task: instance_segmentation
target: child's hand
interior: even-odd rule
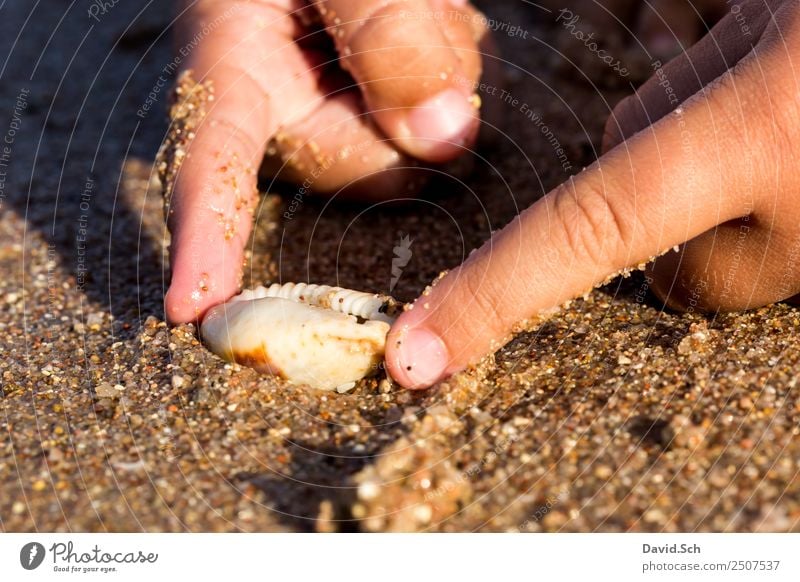
[[[742,2],[740,13],[727,15],[705,38],[662,69],[635,94],[618,105],[608,123],[604,146],[609,152],[589,168],[544,197],[497,234],[461,266],[451,272],[393,326],[387,346],[387,366],[393,377],[407,388],[427,387],[494,349],[520,320],[544,313],[585,292],[626,267],[634,267],[666,252],[648,271],[651,286],[672,308],[737,311],[789,298],[800,291],[800,171],[800,4],[796,0]],[[752,34],[743,34],[743,22]]]
[[[407,175],[382,170],[408,162],[406,155],[430,162],[442,162],[455,158],[477,133],[478,115],[472,95],[474,82],[481,77],[479,42],[484,33],[483,21],[465,0],[318,0],[313,8],[298,0],[186,0],[181,18],[176,55],[183,55],[182,69],[191,70],[195,81],[213,83],[214,101],[194,132],[171,192],[170,213],[172,281],[165,299],[168,320],[174,323],[194,321],[212,306],[228,299],[239,288],[243,263],[243,249],[251,228],[257,172],[269,144],[278,158],[286,161],[286,173],[301,184],[317,168],[325,166],[308,189],[331,192],[363,177],[380,175],[381,184],[371,184],[378,196],[391,197],[406,187]],[[329,38],[319,28],[321,19],[337,47],[329,51]],[[338,67],[342,66],[356,81],[358,88],[339,89],[353,84]]]

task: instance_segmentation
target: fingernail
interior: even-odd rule
[[[398,339],[399,344],[396,351],[396,363],[395,380],[405,387],[412,389],[420,389],[430,387],[443,377],[449,360],[446,346],[441,338],[426,328],[417,328],[409,330]]]
[[[417,105],[408,116],[407,125],[409,133],[408,137],[412,142],[411,146],[417,154],[433,161],[440,161],[436,158],[448,158],[461,148],[472,131],[477,115],[476,110],[467,96],[455,89],[448,89]]]

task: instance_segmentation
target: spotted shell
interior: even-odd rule
[[[245,291],[225,303],[210,309],[201,323],[200,334],[209,349],[224,359],[252,367],[261,372],[275,374],[292,383],[308,385],[318,389],[344,392],[354,387],[356,381],[377,371],[383,359],[386,337],[393,319],[391,315],[397,304],[389,297],[328,286],[290,283],[284,285],[276,284]]]

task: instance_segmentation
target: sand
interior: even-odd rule
[[[800,531],[798,358],[800,311],[784,304],[718,318],[665,312],[646,291],[641,274],[618,280],[575,302],[542,326],[519,335],[478,367],[423,393],[409,393],[377,378],[362,382],[351,394],[339,395],[293,387],[215,358],[199,343],[194,326],[166,327],[162,302],[167,279],[162,202],[152,163],[165,131],[166,90],[148,96],[171,57],[165,17],[154,6],[132,21],[145,2],[119,3],[95,23],[81,8],[64,16],[61,2],[43,1],[11,50],[29,9],[28,2],[8,3],[0,27],[1,54],[12,54],[3,74],[1,133],[16,125],[0,193],[0,380],[0,419],[0,530],[22,531]],[[392,292],[407,301],[525,206],[593,160],[608,110],[629,88],[582,49],[574,50],[582,75],[543,43],[570,47],[562,32],[544,27],[535,10],[489,7],[491,17],[523,26],[529,37],[498,35],[505,57],[519,67],[504,66],[506,86],[520,104],[498,106],[506,115],[486,143],[465,186],[445,177],[431,184],[426,201],[370,206],[331,204],[305,196],[290,221],[281,218],[295,192],[272,185],[261,203],[245,282],[310,281],[386,293],[392,278],[393,246],[410,234],[412,255]],[[640,55],[624,52],[632,70],[648,70]],[[541,125],[550,128],[565,152],[559,154]],[[520,110],[523,102],[540,115],[538,123]]]

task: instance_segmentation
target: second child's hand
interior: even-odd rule
[[[742,35],[737,13],[728,15],[705,37],[617,107],[607,125],[604,154],[597,162],[535,203],[444,278],[394,324],[387,343],[387,367],[393,377],[406,388],[427,388],[495,349],[518,322],[547,312],[588,291],[620,271],[659,258],[649,269],[654,291],[672,307],[708,310],[741,310],[788,298],[800,291],[800,177],[796,169],[800,148],[800,11],[798,2],[753,0],[742,4],[741,12],[753,35]],[[673,92],[665,92],[662,80],[666,78]]]
[[[172,278],[165,299],[166,315],[171,323],[196,321],[212,306],[225,301],[238,291],[256,196],[256,173],[271,141],[279,161],[290,170],[288,178],[302,184],[311,170],[329,159],[337,160],[314,179],[313,191],[330,192],[370,176],[372,187],[361,196],[384,199],[409,194],[407,173],[384,170],[408,165],[411,158],[434,163],[449,161],[469,147],[476,135],[479,121],[472,89],[482,70],[480,43],[486,32],[482,17],[464,0],[409,0],[387,3],[380,0],[319,0],[310,4],[300,0],[184,0],[178,23],[177,54],[186,55],[181,65],[198,85],[186,83],[185,92],[213,90],[213,100],[204,100],[205,115],[182,133],[181,165],[168,185]],[[339,155],[358,145],[358,155]]]

